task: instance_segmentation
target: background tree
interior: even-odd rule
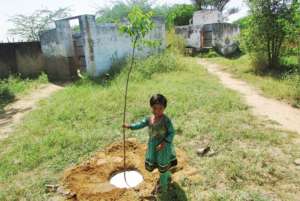
[[[144,12],[152,11],[153,16],[158,16],[163,17],[166,21],[167,28],[171,28],[175,25],[185,25],[189,24],[189,20],[193,17],[193,12],[197,10],[195,5],[187,4],[177,4],[170,6],[165,5],[161,5],[151,6],[157,1],[141,0],[130,0],[126,1],[117,1],[111,8],[107,7],[98,9],[97,14],[97,23],[111,23],[120,21],[123,18],[127,17],[131,9],[136,5],[141,8]]]
[[[236,7],[226,8],[225,10],[225,7],[230,0],[192,0],[192,1],[197,9],[197,10],[208,9],[217,10],[223,13],[223,16],[224,20],[227,20],[229,16],[238,12],[239,10],[240,9]]]
[[[53,11],[45,9],[35,10],[32,14],[28,15],[21,15],[23,14],[16,15],[10,18],[8,21],[12,23],[13,27],[13,28],[9,29],[8,31],[10,35],[15,36],[21,39],[28,41],[38,41],[39,39],[39,33],[46,30],[50,28],[51,23],[52,23],[56,20],[70,16],[69,15],[69,9],[67,8],[60,8],[58,9]]]
[[[212,9],[216,9],[220,11],[223,11],[226,5],[230,0],[192,0],[193,3],[196,4],[199,10],[207,8]]]
[[[280,58],[283,51],[284,53],[284,48],[283,44],[288,40],[290,34],[295,32],[296,24],[295,18],[295,14],[298,9],[299,3],[296,1],[291,2],[282,0],[250,0],[249,4],[251,15],[250,19],[247,20],[249,24],[246,29],[243,33],[243,39],[244,45],[246,49],[250,54],[257,70],[261,71],[274,69],[278,69],[280,66]]]
[[[300,7],[299,2],[297,5],[297,0],[294,0],[294,9],[295,11],[293,16],[294,18],[295,25],[291,31],[288,35],[287,41],[284,44],[284,50],[285,50],[284,54],[288,55],[292,55],[298,57],[298,71],[300,74]]]
[[[166,19],[168,28],[172,27],[174,25],[179,26],[183,25],[187,25],[189,24],[189,20],[193,17],[193,13],[197,10],[195,6],[193,5],[182,4],[178,4],[171,7],[169,9],[167,13]]]
[[[152,0],[153,1],[147,0],[127,0],[125,1],[117,0],[111,8],[110,7],[100,8],[96,10],[99,10],[95,13],[98,15],[97,22],[100,23],[111,23],[116,22],[123,18],[127,17],[130,12],[134,6],[135,6],[139,7],[142,11],[147,12],[151,11],[152,10],[151,5],[156,1]]]

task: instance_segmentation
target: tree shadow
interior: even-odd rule
[[[188,201],[185,191],[182,188],[177,182],[173,182],[171,185],[171,187],[170,191],[166,194],[161,196],[160,201]]]
[[[298,64],[280,64],[280,66],[276,68],[266,68],[262,70],[253,71],[254,74],[263,77],[271,77],[277,80],[281,80],[284,79],[285,76],[296,74],[300,75],[300,65]]]
[[[180,185],[176,182],[172,182],[170,188],[167,193],[160,194],[156,196],[152,196],[144,197],[140,200],[147,201],[188,201],[188,199],[185,192]]]
[[[2,114],[0,110],[0,127],[6,126],[8,124],[12,122],[14,116],[21,113],[24,113],[32,109],[31,107],[26,107],[28,108],[20,109],[9,109],[5,111],[2,111]]]
[[[237,51],[225,57],[226,58],[232,60],[236,60],[240,58],[246,54],[240,50],[237,50]]]
[[[211,48],[213,49],[203,49],[193,53],[194,54],[190,54],[191,57],[211,58],[222,57],[231,60],[236,60],[240,58],[246,54],[239,49],[232,53],[228,55],[224,55],[219,51],[215,48]]]

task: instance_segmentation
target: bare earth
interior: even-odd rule
[[[36,108],[38,102],[43,99],[47,98],[55,92],[61,90],[63,87],[53,84],[47,84],[42,86],[36,90],[22,98],[6,106],[4,109],[5,112],[2,114],[0,114],[0,140],[6,138],[12,132],[14,128],[22,119],[26,113]]]
[[[278,123],[280,128],[291,131],[300,133],[300,110],[293,107],[283,102],[269,98],[263,96],[259,90],[252,87],[244,81],[233,78],[231,74],[223,71],[221,66],[217,64],[210,63],[210,62],[204,59],[199,59],[198,63],[207,69],[209,73],[216,75],[224,86],[233,90],[237,91],[243,95],[247,104],[252,108],[253,115],[263,116]]]
[[[144,157],[146,149],[146,144],[141,144],[134,138],[130,138],[126,141],[127,159],[127,170],[138,170],[143,176],[144,182],[134,188],[131,188],[127,190],[123,188],[117,188],[109,183],[109,178],[116,173],[123,170],[123,142],[116,142],[112,144],[103,151],[99,151],[91,158],[78,165],[71,167],[65,171],[62,180],[62,184],[58,192],[64,194],[68,194],[73,198],[68,200],[75,201],[81,200],[88,201],[130,201],[141,200],[145,201],[150,200],[156,200],[154,196],[151,193],[158,179],[159,175],[157,169],[150,173],[144,167]],[[175,169],[172,169],[172,188],[168,192],[169,196],[172,197],[172,201],[181,201],[183,200],[176,195],[183,191],[179,184],[181,178],[185,178],[186,181],[199,182],[202,177],[198,174],[198,170],[188,165],[188,158],[184,151],[177,149],[176,150],[177,157],[179,161]]]

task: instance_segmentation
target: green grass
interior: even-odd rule
[[[292,144],[295,135],[279,131],[266,127],[263,122],[251,116],[247,106],[242,103],[239,95],[221,86],[216,78],[210,75],[202,68],[196,64],[196,60],[167,53],[163,56],[151,57],[141,62],[134,68],[132,81],[129,86],[129,98],[128,113],[130,122],[149,114],[148,100],[151,95],[158,92],[163,94],[168,98],[169,102],[166,112],[173,120],[176,130],[175,145],[186,151],[191,160],[189,164],[198,169],[201,179],[196,181],[183,179],[179,184],[188,200],[209,200],[213,201],[222,200],[292,200],[299,198],[300,174],[291,163],[300,151],[300,147]],[[93,81],[85,79],[67,87],[50,98],[41,102],[39,109],[28,114],[24,121],[9,138],[0,142],[0,200],[47,200],[54,195],[45,193],[45,183],[58,183],[64,169],[85,160],[97,150],[101,150],[106,146],[122,137],[121,131],[124,81],[126,68],[112,80],[100,85]],[[212,157],[198,157],[195,152],[197,144],[207,140],[211,141],[211,146],[218,154]],[[140,130],[127,135],[137,137],[141,142],[147,142],[147,130]]]
[[[295,107],[300,107],[300,74],[296,72],[295,73],[280,75],[274,76],[276,75],[258,75],[253,72],[251,65],[250,59],[248,55],[245,55],[237,59],[228,59],[221,57],[215,58],[211,58],[210,61],[223,65],[224,69],[229,71],[239,78],[241,78],[247,81],[263,91],[267,96],[273,97],[280,100],[283,100]],[[286,57],[282,60],[285,64],[289,64],[296,65],[298,60],[294,57]]]
[[[47,76],[45,74],[41,74],[37,79],[23,79],[19,77],[15,76],[10,76],[9,78],[0,80],[0,113],[3,112],[3,108],[9,103],[15,100],[16,97],[25,95],[26,94],[40,86],[40,85],[48,82]]]
[[[296,56],[286,56],[282,58],[282,63],[288,66],[291,65],[295,65],[295,66],[299,64],[299,58]]]
[[[213,58],[220,57],[221,55],[215,51],[211,49],[206,50],[208,51],[197,53],[196,56],[202,58]]]

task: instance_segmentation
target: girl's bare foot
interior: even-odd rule
[[[151,193],[153,195],[154,195],[158,194],[162,192],[161,187],[159,182],[158,180],[154,188]]]

